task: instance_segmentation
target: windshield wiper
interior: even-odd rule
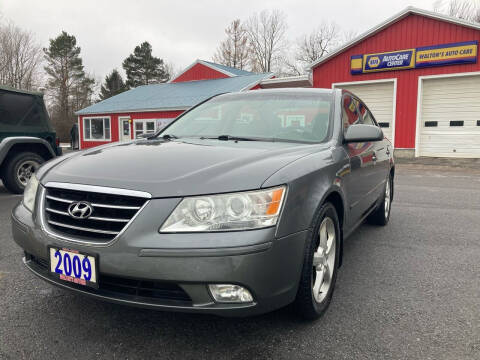
[[[178,137],[172,134],[166,134],[161,137],[166,140],[178,139]]]
[[[244,137],[228,135],[221,135],[217,137],[201,137],[201,139],[215,139],[225,141],[233,140],[234,141],[274,141],[274,140],[270,138],[250,137]]]

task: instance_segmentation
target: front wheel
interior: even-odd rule
[[[45,160],[37,154],[29,152],[22,152],[12,157],[7,163],[4,169],[3,178],[4,185],[10,192],[19,194],[22,193],[30,178]]]
[[[323,315],[330,303],[335,285],[339,260],[340,238],[340,230],[338,217],[335,207],[330,203],[326,203],[319,210],[314,230],[307,245],[298,292],[294,303],[294,307],[301,316],[307,319],[316,319]]]

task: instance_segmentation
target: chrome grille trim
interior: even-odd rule
[[[70,183],[54,182],[47,182],[45,185],[46,188],[51,187],[60,189],[71,190],[100,193],[117,195],[124,196],[140,197],[142,198],[149,199],[153,196],[150,193],[142,191],[130,190],[129,189],[113,188],[100,186],[79,184]]]
[[[117,209],[136,210],[140,209],[141,207],[130,206],[126,206],[112,205],[95,203],[91,203],[92,206],[97,207],[108,208]],[[64,199],[48,195],[47,194],[46,198],[52,200],[65,203],[71,203],[75,201],[75,200]]]
[[[75,226],[65,224],[53,221],[48,220],[47,222],[50,224],[62,227],[78,230],[82,231],[98,233],[103,234],[108,234],[117,235],[120,233],[118,232],[111,231],[99,230],[90,228]]]
[[[128,222],[131,220],[129,219],[114,218],[98,217],[94,216],[90,216],[89,219],[94,220],[100,221],[117,222]],[[66,216],[70,216],[68,212],[65,212],[53,209],[47,207],[47,208],[44,209],[48,212],[56,213],[57,214]],[[137,208],[140,209],[140,208],[141,207]]]
[[[45,185],[41,185],[39,189],[39,204],[37,205],[38,217],[42,230],[49,235],[57,239],[69,242],[98,247],[104,247],[112,245],[129,227],[136,218],[149,203],[152,196],[149,193],[123,189],[100,187],[96,186],[49,182]],[[108,221],[118,224],[114,228],[123,224],[121,230],[117,231],[106,225],[99,229],[92,229],[89,227],[85,227],[68,224],[57,221],[53,221],[47,213],[47,187],[53,190],[66,190],[96,193],[111,195],[128,196],[137,198],[137,203],[144,199],[143,206],[123,206],[117,205],[107,206],[107,204],[100,204],[115,210],[114,206],[118,206],[116,214],[117,216],[119,211],[135,211],[133,215],[128,215],[130,219],[112,218],[101,216],[90,217],[90,219],[107,223]],[[60,227],[63,225],[64,227],[80,231],[90,232],[92,235],[83,237],[82,233],[78,235],[65,233],[50,226],[49,227],[49,220],[52,226]],[[68,215],[67,212],[54,209],[48,209],[61,216]],[[110,238],[89,239],[89,237],[94,237],[94,234],[105,236]],[[66,204],[67,200],[62,198],[54,197],[53,202],[57,199],[63,200],[62,203]],[[72,200],[67,202],[70,203],[78,200]],[[108,235],[114,235],[111,239]]]

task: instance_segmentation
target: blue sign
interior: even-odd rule
[[[407,50],[372,54],[367,54],[363,56],[363,73],[383,71],[405,69],[414,68],[415,64],[415,49],[411,49]]]

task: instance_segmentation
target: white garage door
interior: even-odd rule
[[[476,158],[480,157],[480,75],[422,80],[421,117],[419,127],[418,152],[419,156],[454,157],[463,157]]]
[[[342,84],[335,85],[335,88],[341,88],[350,91],[359,97],[367,106],[373,114],[376,120],[380,125],[386,137],[393,143],[393,138],[394,98],[394,85],[393,81],[384,82],[363,84],[351,84],[340,85]]]

